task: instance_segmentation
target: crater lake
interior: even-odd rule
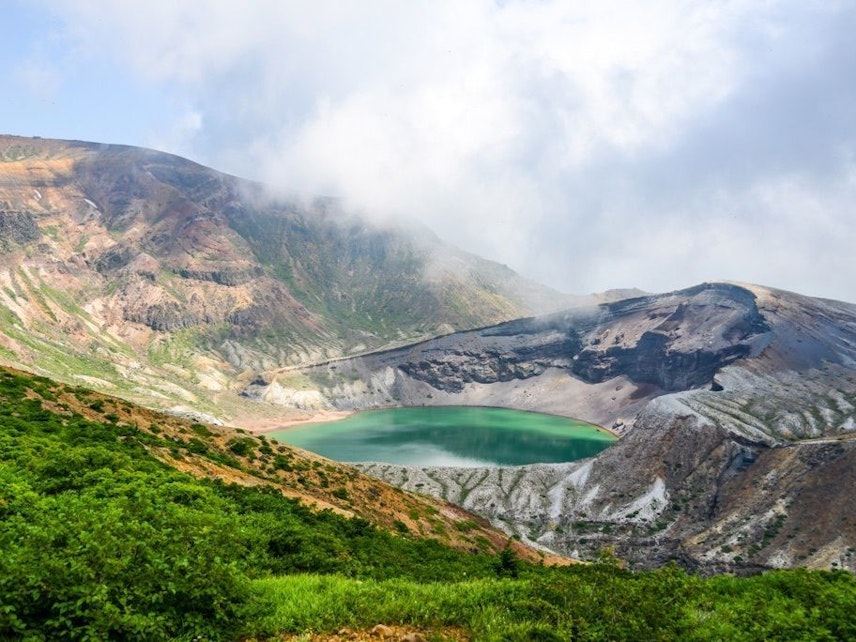
[[[569,462],[595,455],[616,441],[616,437],[603,428],[574,419],[539,413],[487,407],[441,407],[397,408],[359,412],[345,419],[329,422],[305,424],[271,433],[270,438],[299,447],[340,462],[381,462],[404,465],[475,467],[480,466],[512,466],[537,463]]]

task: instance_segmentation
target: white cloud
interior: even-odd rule
[[[15,77],[36,100],[50,100],[55,98],[61,84],[61,74],[51,63],[31,58],[25,61],[13,71]]]
[[[174,153],[187,156],[193,156],[194,139],[204,128],[204,118],[202,112],[192,107],[183,107],[176,115],[165,131],[156,132],[152,134],[150,145],[157,149],[167,149]]]
[[[263,179],[283,189],[342,196],[351,205],[381,219],[415,216],[450,240],[568,290],[584,291],[633,285],[660,290],[718,277],[763,281],[856,301],[856,285],[828,275],[855,273],[844,247],[853,245],[852,184],[845,167],[856,151],[856,126],[852,125],[854,8],[850,4],[744,0],[575,3],[555,0],[367,2],[227,1],[151,0],[145,4],[92,0],[53,2],[81,52],[116,58],[153,86],[168,90],[183,111],[169,118],[156,143],[232,172]]]

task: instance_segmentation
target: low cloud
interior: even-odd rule
[[[583,292],[632,286],[661,291],[715,278],[747,280],[856,301],[853,207],[856,142],[854,52],[856,9],[852,4],[777,1],[565,3],[525,1],[313,3],[256,0],[247,3],[152,0],[143,4],[90,0],[49,2],[78,56],[114,57],[118,65],[169,96],[176,109],[153,141],[170,151],[187,154],[223,170],[266,181],[285,192],[331,195],[379,220],[417,219],[431,226],[443,238],[567,291]]]

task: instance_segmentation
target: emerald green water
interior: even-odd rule
[[[615,441],[615,437],[599,427],[572,419],[543,414],[485,407],[414,407],[360,412],[343,420],[305,425],[273,433],[273,438],[342,462],[382,462],[406,465],[443,466],[502,466],[573,461],[595,455]]]

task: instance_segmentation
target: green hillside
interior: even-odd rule
[[[43,378],[5,370],[0,371],[0,604],[0,638],[12,640],[195,640],[284,639],[288,634],[323,640],[346,628],[356,639],[381,623],[391,635],[417,632],[426,639],[524,640],[613,639],[853,639],[856,634],[856,580],[845,572],[780,571],[742,580],[726,576],[706,580],[671,567],[648,573],[625,572],[606,551],[600,564],[553,567],[523,561],[511,548],[474,547],[464,551],[419,536],[400,519],[387,529],[365,519],[316,508],[287,497],[259,475],[251,486],[245,477],[257,474],[246,454],[264,442],[232,440],[230,450],[223,450],[214,429],[197,424],[184,426],[181,434],[147,420],[154,414],[82,389],[70,389]],[[185,472],[195,461],[236,470],[242,483],[230,483]],[[290,450],[275,461],[297,469],[307,464]],[[478,525],[461,520],[456,528],[463,532]],[[333,496],[348,494],[343,488],[331,490]]]

